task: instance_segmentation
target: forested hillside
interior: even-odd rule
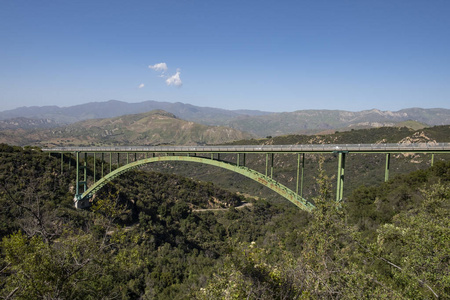
[[[335,159],[332,155],[310,157],[308,183],[311,190],[304,193],[318,206],[312,213],[303,212],[289,202],[269,195],[261,188],[244,188],[248,183],[237,177],[222,174],[215,176],[208,170],[199,169],[197,175],[207,179],[201,182],[177,175],[155,172],[168,166],[152,166],[150,171],[132,171],[115,180],[96,195],[95,204],[88,210],[76,210],[73,205],[75,169],[66,166],[61,174],[60,157],[42,153],[39,148],[10,146],[2,144],[0,148],[0,232],[2,240],[0,262],[0,296],[9,299],[99,299],[355,299],[368,298],[391,299],[445,299],[450,297],[449,253],[450,245],[450,163],[446,156],[437,156],[432,168],[428,156],[397,156],[390,181],[368,180],[379,172],[376,162],[383,164],[383,157],[365,157],[355,163],[356,157],[351,157],[353,166],[347,172],[360,180],[348,183],[344,203],[334,203]],[[408,129],[385,129],[339,133],[327,136],[289,136],[252,141],[256,143],[303,143],[307,142],[348,143],[357,140],[390,142],[428,140],[448,141],[448,127],[437,127],[415,132]],[[275,168],[277,179],[288,180],[297,159],[279,156]],[[215,181],[234,190],[260,196],[250,199],[224,189],[209,181]],[[395,171],[395,167],[407,169],[412,163],[414,171],[404,174]],[[249,159],[248,164],[260,163],[263,158]],[[171,172],[185,169],[171,166]]]
[[[314,199],[317,207],[308,218],[303,227],[295,228],[286,235],[268,233],[252,242],[238,242],[234,244],[231,253],[225,257],[223,266],[218,267],[214,275],[205,288],[195,294],[199,299],[230,299],[230,295],[236,299],[446,299],[450,297],[449,253],[450,219],[450,163],[440,163],[434,167],[427,170],[414,172],[379,186],[357,189],[345,204],[337,204],[330,199],[328,192],[329,186],[326,175],[319,178],[321,194]]]
[[[61,174],[59,160],[32,148],[11,147],[3,144],[0,153],[1,183],[0,199],[2,207],[0,229],[2,239],[1,274],[1,295],[27,299],[48,298],[81,299],[90,298],[137,298],[144,293],[147,297],[168,298],[174,295],[183,296],[204,284],[212,266],[226,251],[228,238],[246,232],[235,225],[224,226],[209,212],[192,213],[193,209],[239,206],[243,198],[207,183],[199,183],[182,177],[142,172],[131,172],[114,185],[109,186],[98,195],[96,205],[89,211],[75,210],[72,203],[74,170]]]

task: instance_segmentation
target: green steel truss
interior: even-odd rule
[[[385,175],[385,181],[389,180],[389,173],[391,154],[396,153],[420,153],[431,154],[431,166],[434,162],[434,155],[438,153],[450,153],[450,143],[424,143],[422,144],[368,144],[346,145],[253,145],[229,146],[161,146],[139,147],[135,146],[125,147],[73,147],[42,149],[48,153],[61,153],[61,168],[63,168],[64,153],[74,153],[76,157],[76,188],[74,200],[76,208],[84,208],[90,206],[96,192],[113,179],[132,169],[140,167],[146,164],[163,161],[179,161],[192,162],[211,165],[222,168],[241,174],[258,182],[276,192],[303,210],[310,211],[314,208],[314,205],[302,197],[303,193],[303,181],[305,161],[305,153],[332,153],[338,158],[336,190],[336,202],[342,201],[344,188],[344,175],[347,153],[363,153],[368,154],[382,153],[386,154]],[[273,179],[274,165],[274,156],[278,153],[285,153],[297,154],[297,174],[296,191],[292,190]],[[266,158],[265,174],[260,173],[245,166],[246,156],[250,153],[265,154]],[[93,170],[93,184],[88,188],[87,168],[88,154],[93,154],[94,163]],[[237,159],[235,163],[220,160],[220,154],[236,154]],[[96,168],[98,156],[100,153],[101,169],[101,178],[96,180]],[[105,153],[109,162],[109,173],[104,176],[104,169]],[[112,156],[117,154],[117,169],[112,170]],[[126,165],[120,166],[120,154],[126,154]],[[137,154],[144,154],[145,158],[137,160]],[[134,161],[130,163],[130,152],[134,157]],[[80,159],[80,154],[84,154],[84,160]],[[203,153],[203,158],[196,155]],[[205,157],[210,155],[210,159]]]

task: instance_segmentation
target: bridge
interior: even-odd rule
[[[254,180],[276,192],[303,210],[311,211],[314,207],[313,203],[303,198],[303,186],[305,159],[305,154],[314,153],[320,154],[333,153],[337,158],[337,164],[336,201],[341,201],[343,197],[346,158],[349,153],[370,154],[386,154],[385,169],[385,182],[389,179],[391,155],[397,153],[422,153],[431,155],[431,166],[434,162],[434,155],[441,153],[450,153],[450,143],[421,143],[419,144],[349,144],[343,145],[339,144],[301,145],[250,145],[228,146],[128,146],[106,147],[65,147],[45,148],[41,151],[52,153],[57,153],[61,155],[61,168],[63,168],[64,154],[74,154],[76,158],[76,182],[74,202],[76,208],[85,208],[90,206],[90,200],[94,195],[98,191],[109,182],[128,171],[150,163],[166,161],[179,161],[192,162],[216,166],[238,173]],[[274,160],[274,154],[291,154],[297,156],[296,177],[296,186],[295,192],[273,178]],[[246,166],[246,156],[254,154],[265,155],[265,172],[262,173]],[[89,182],[92,183],[88,188],[88,154],[94,161],[92,168],[93,177]],[[232,154],[236,161],[224,160],[225,154]],[[109,158],[109,172],[105,174],[104,164]],[[113,171],[113,159],[117,155],[117,166]],[[126,157],[126,163],[121,166],[121,155]],[[98,164],[101,164],[101,171],[96,170]],[[96,178],[99,172],[100,178]]]

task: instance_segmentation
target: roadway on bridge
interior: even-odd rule
[[[291,153],[295,152],[308,153],[352,152],[357,153],[405,153],[409,152],[420,153],[429,153],[450,152],[450,143],[412,143],[410,144],[317,144],[295,145],[258,145],[204,146],[127,146],[105,147],[63,147],[45,148],[41,151],[63,153],[72,152],[101,153],[115,152],[116,153],[120,152],[127,153],[140,153],[145,152],[158,153],[162,152],[167,153],[257,153]]]

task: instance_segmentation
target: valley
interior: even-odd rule
[[[0,1],[0,296],[3,300],[361,300],[450,299],[450,0],[387,1],[142,1]]]
[[[446,280],[448,240],[442,237],[449,236],[450,154],[436,154],[433,163],[429,154],[392,155],[390,181],[384,182],[385,155],[379,154],[350,154],[347,158],[344,199],[340,205],[335,203],[337,157],[331,154],[305,154],[304,197],[314,202],[317,208],[310,213],[299,209],[275,193],[240,175],[217,168],[184,162],[161,162],[128,172],[101,189],[95,196],[95,204],[87,210],[73,208],[75,157],[67,154],[62,170],[60,156],[43,153],[39,146],[162,144],[289,145],[312,144],[397,143],[425,143],[450,142],[450,125],[419,128],[393,127],[348,130],[318,135],[285,135],[262,138],[214,127],[207,140],[209,127],[181,120],[166,112],[157,111],[148,113],[108,119],[90,120],[56,129],[20,129],[25,135],[17,137],[18,128],[1,130],[1,136],[10,138],[9,144],[0,144],[0,234],[2,238],[0,262],[0,295],[12,298],[45,298],[196,299],[244,298],[281,299],[321,299],[374,297],[385,299],[447,297],[449,288]],[[297,155],[277,154],[274,158],[273,177],[295,191]],[[246,156],[246,165],[263,173],[266,157],[256,154]],[[234,161],[234,154],[223,154],[222,159]]]

